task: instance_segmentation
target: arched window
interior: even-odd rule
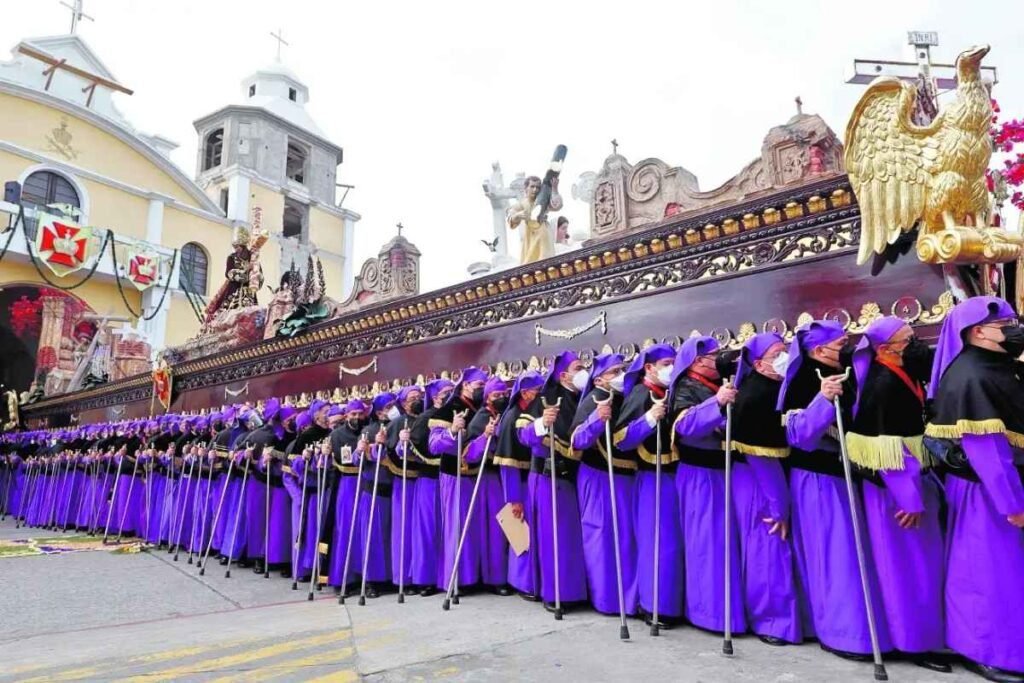
[[[179,287],[192,293],[205,296],[207,292],[208,257],[202,246],[196,243],[191,242],[186,244],[181,248],[179,256],[180,260]]]
[[[221,165],[223,146],[223,140],[224,132],[223,128],[218,128],[210,133],[207,137],[204,147],[203,168],[204,171]]]
[[[22,202],[28,208],[32,208],[54,212],[45,208],[51,204],[67,204],[77,208],[81,208],[81,201],[78,193],[73,185],[64,177],[51,171],[37,171],[30,174],[25,180],[22,187]],[[34,237],[38,221],[34,218],[25,220],[30,235]]]

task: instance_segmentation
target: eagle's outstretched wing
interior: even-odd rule
[[[911,230],[923,216],[931,177],[936,164],[939,148],[938,133],[942,125],[941,115],[926,127],[917,126],[911,119],[917,96],[915,86],[893,77],[881,77],[872,82],[856,106],[847,125],[845,144],[845,165],[859,204],[862,223],[858,264],[864,264],[873,253],[880,254],[904,232]]]

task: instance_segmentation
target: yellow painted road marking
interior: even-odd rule
[[[343,670],[341,671],[333,672],[324,676],[306,680],[306,683],[350,683],[359,679],[358,673],[351,670]]]
[[[178,667],[137,675],[124,680],[133,683],[153,683],[170,680],[200,672],[206,672],[270,658],[333,642],[349,637],[348,631],[339,630],[316,636],[308,637],[298,641],[276,644],[237,654],[196,662]]]
[[[325,652],[289,661],[285,663],[267,665],[258,669],[244,672],[238,674],[215,679],[208,683],[234,683],[242,681],[255,683],[261,681],[266,681],[281,676],[297,673],[303,668],[337,663],[352,658],[354,651],[350,646],[337,650]]]

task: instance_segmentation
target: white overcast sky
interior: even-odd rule
[[[1019,0],[703,1],[473,1],[181,0],[85,0],[85,11],[95,18],[79,31],[133,96],[118,96],[118,106],[139,130],[166,136],[181,144],[173,159],[192,176],[197,138],[190,122],[240,96],[240,80],[274,58],[275,43],[268,33],[281,27],[288,42],[283,59],[310,87],[309,111],[327,135],[345,149],[338,181],[356,185],[344,204],[362,215],[356,238],[357,266],[393,234],[397,220],[422,251],[422,286],[426,290],[465,280],[467,263],[489,256],[479,240],[492,234],[490,207],[480,188],[496,160],[509,180],[519,171],[541,173],[556,143],[569,146],[562,184],[567,214],[576,225],[588,223],[587,206],[569,198],[572,181],[583,171],[599,169],[615,136],[629,161],[655,156],[696,173],[703,190],[719,186],[758,154],[765,133],[794,114],[793,97],[801,95],[806,112],[820,114],[839,135],[862,88],[843,83],[854,58],[906,58],[906,30],[938,30],[941,44],[932,54],[935,61],[950,62],[960,50],[983,41],[994,47],[986,62],[1000,68],[996,94],[1006,115],[1024,117],[1024,7]],[[69,12],[56,0],[0,0],[0,50],[12,47],[22,38],[67,32]]]

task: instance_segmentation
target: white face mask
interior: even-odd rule
[[[625,374],[621,373],[609,381],[610,387],[615,391],[620,392],[620,393],[624,391],[624,386]]]
[[[585,390],[589,378],[589,374],[587,370],[581,369],[574,374],[572,378],[572,384],[577,390],[581,392]]]
[[[788,352],[783,351],[771,362],[772,370],[780,376],[785,377],[790,361]]]
[[[398,420],[401,414],[397,406],[392,406],[387,413],[388,420],[393,421]]]
[[[658,382],[663,386],[667,387],[670,383],[674,368],[671,364],[667,366],[663,366],[658,369],[657,376]]]

